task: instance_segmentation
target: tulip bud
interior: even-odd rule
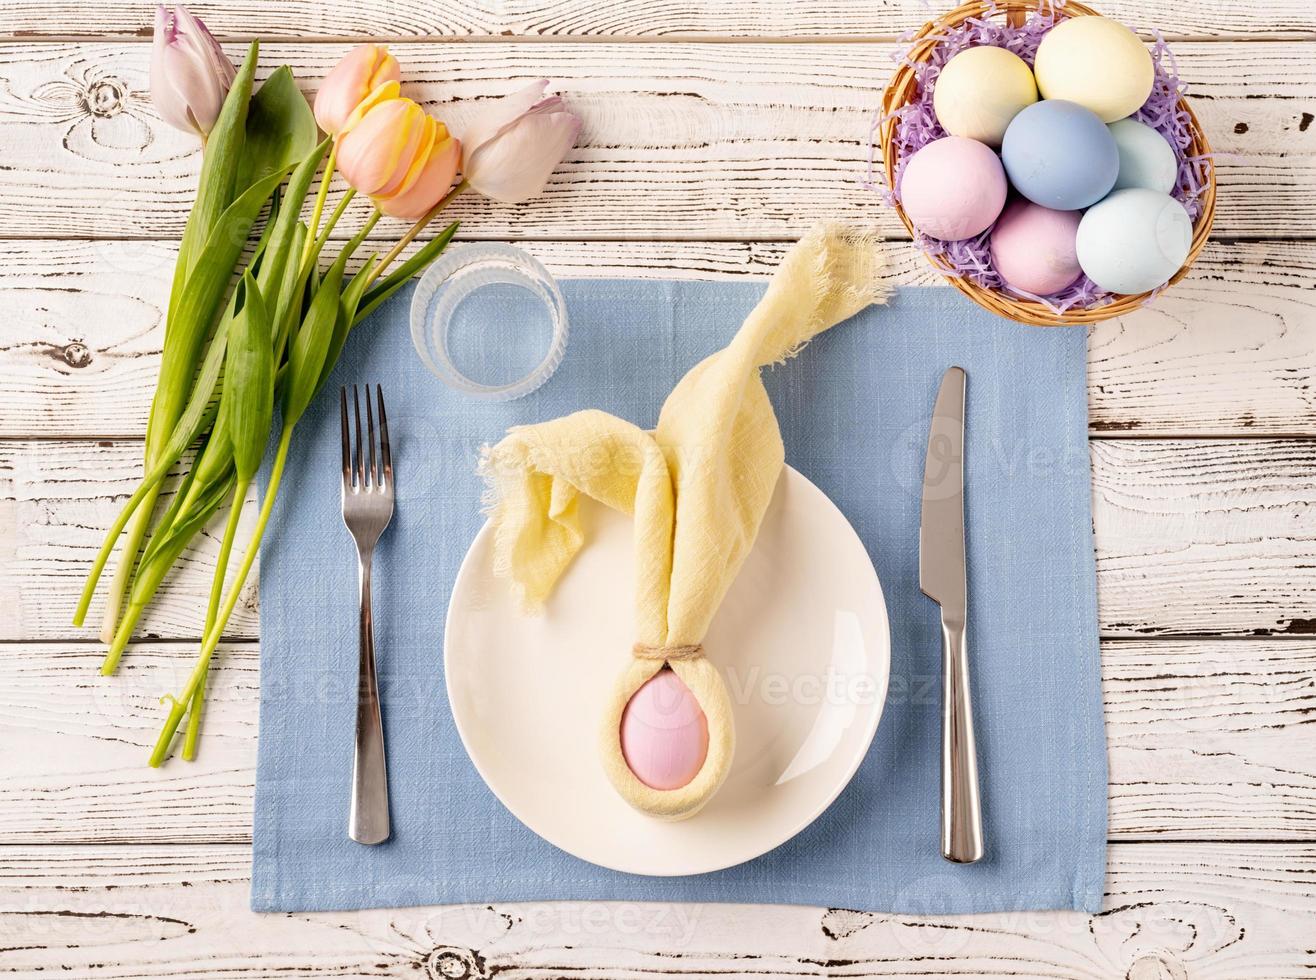
[[[361,44],[351,50],[327,75],[315,98],[314,115],[321,129],[330,134],[338,133],[359,105],[383,84],[400,82],[400,71],[398,62],[383,45]],[[390,97],[397,97],[397,90]]]
[[[483,114],[463,134],[464,157],[462,168],[464,178],[474,189],[491,198],[508,204],[519,203],[541,192],[551,174],[574,144],[582,124],[581,118],[569,111],[561,97],[541,98],[548,84],[547,80],[540,80],[504,98]]]
[[[157,7],[150,74],[150,90],[153,104],[164,121],[181,130],[195,133],[204,139],[215,123],[236,73],[235,68],[202,22],[180,4],[171,12],[162,6]]]
[[[392,217],[413,221],[418,220],[434,207],[452,188],[460,161],[461,143],[450,135],[446,127],[436,120],[436,134],[414,181],[390,198],[375,198],[374,202],[381,212]]]
[[[340,133],[338,151],[338,168],[350,185],[359,192],[371,196],[377,208],[386,215],[415,220],[429,210],[451,188],[460,158],[460,145],[441,122],[429,115],[413,100],[405,98],[386,98],[376,102],[372,92],[368,109],[357,118],[350,118]]]
[[[412,99],[394,98],[375,105],[349,130],[341,135],[338,148],[338,168],[345,178],[358,192],[373,196],[401,184],[415,157],[425,130],[426,113]]]

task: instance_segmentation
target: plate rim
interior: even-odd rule
[[[473,752],[455,706],[452,682],[452,624],[455,601],[460,583],[469,573],[476,547],[491,532],[491,521],[486,520],[471,540],[455,575],[444,619],[443,661],[445,694],[448,700],[448,711],[468,759],[483,783],[503,808],[536,837],[577,859],[599,868],[638,876],[664,878],[710,874],[753,861],[788,843],[818,820],[851,784],[858,770],[870,754],[889,696],[892,644],[889,611],[883,587],[868,549],[848,518],[831,497],[795,467],[785,462],[780,480],[785,480],[788,472],[812,490],[838,517],[855,543],[865,555],[879,602],[878,617],[885,656],[880,678],[876,676],[876,710],[862,740],[863,750],[856,752],[844,775],[820,803],[776,841],[750,855],[737,857],[696,870],[655,871],[623,867],[584,855],[541,832],[499,793]]]

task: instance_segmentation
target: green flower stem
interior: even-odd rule
[[[188,705],[204,682],[210,661],[224,631],[256,557],[263,534],[272,512],[287,459],[293,429],[291,425],[282,432],[256,526],[246,549],[243,560],[216,619],[205,637],[197,664],[180,698],[172,701],[170,713],[149,760],[151,767],[159,767],[168,755],[170,745]]]
[[[222,545],[219,565],[211,594],[204,637],[198,660],[180,698],[171,698],[170,711],[150,758],[151,767],[159,767],[169,754],[171,745],[184,716],[188,718],[182,753],[185,759],[194,758],[210,662],[223,634],[255,559],[275,501],[286,463],[296,419],[281,432],[270,478],[256,525],[235,578],[220,606],[219,599],[246,488],[245,484],[237,485]],[[329,218],[323,231],[316,229],[322,202],[318,203],[308,239],[311,245],[303,250],[302,274],[308,274],[354,194],[350,188]],[[374,282],[383,266],[396,259],[448,202],[469,186],[463,181],[414,225],[378,267],[367,270],[367,282]],[[376,209],[344,249],[349,254],[357,248],[383,215]]]
[[[156,469],[147,474],[126,503],[110,529],[94,562],[75,612],[73,622],[75,626],[81,626],[85,619],[99,577],[112,552],[120,534],[143,502],[148,503],[147,514],[153,508],[156,497],[160,491],[160,486],[170,467],[158,465]],[[126,583],[119,588],[115,612],[117,620],[118,607],[127,588]],[[137,535],[136,542],[140,545],[142,535]]]
[[[228,564],[250,481],[239,480],[235,485],[231,504],[212,585],[203,635],[208,635],[217,620],[223,593],[223,588]],[[208,674],[208,666],[202,673],[201,680],[189,703],[187,727],[182,755],[188,762],[195,758]]]
[[[454,199],[470,187],[469,183],[464,178],[428,212],[417,221],[399,241],[384,257],[372,272],[367,283],[367,288],[393,262],[430,222]]]
[[[309,262],[318,257],[338,221],[355,195],[355,190],[349,188],[332,213],[322,233],[317,237],[314,232],[308,233],[307,240],[308,247],[304,249],[303,258],[303,266],[309,269]]]
[[[208,676],[208,668],[203,671],[200,682],[189,703],[182,756],[185,761],[194,761],[196,756],[200,725]]]
[[[356,236],[349,244],[349,248],[353,251],[360,245],[383,216],[381,212],[375,209]]]
[[[335,171],[338,143],[336,139],[331,147],[328,159],[325,165],[324,172],[308,226],[309,230],[301,259],[304,264],[310,256],[316,239],[320,220],[323,211],[332,177]],[[340,203],[338,211],[344,206]],[[331,219],[331,226],[336,218]],[[351,191],[347,197],[350,199]]]
[[[128,530],[123,552],[108,590],[101,628],[100,639],[102,643],[111,643],[116,633],[124,597],[132,583],[137,565],[137,559],[155,510],[155,505],[162,488],[162,482],[157,482],[145,488],[145,492],[136,504],[136,511]],[[104,558],[98,556],[97,565],[103,567],[117,537],[115,533],[105,541],[110,550],[104,550]],[[92,596],[88,592],[79,606],[78,619],[74,621],[79,625],[85,614],[85,606]],[[96,578],[89,578],[89,586],[94,590]]]
[[[231,507],[217,562],[216,572],[211,591],[203,635],[208,635],[217,619],[223,595],[223,589],[228,563],[238,527],[239,520],[245,505],[245,497],[250,485],[250,480],[240,480],[235,483]]]
[[[108,647],[102,667],[102,674],[108,675],[113,673],[130,640],[139,620],[171,567],[193,537],[219,506],[220,498],[227,501],[232,477],[231,472],[219,476],[214,500],[200,503],[183,523],[175,516],[174,524],[170,524],[170,515],[166,515],[144,552],[130,592],[128,604],[119,623],[117,631]],[[193,478],[190,485],[195,486],[201,482]]]

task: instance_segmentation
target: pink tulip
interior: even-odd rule
[[[357,118],[350,117],[340,132],[338,151],[338,168],[351,186],[361,193],[369,195],[382,213],[395,217],[415,219],[427,212],[451,187],[460,157],[460,145],[443,124],[428,114],[413,100],[401,97],[377,100],[372,92],[369,107]]]
[[[478,118],[463,134],[464,157],[462,168],[464,178],[474,189],[491,198],[509,204],[519,203],[541,192],[553,171],[576,141],[582,124],[581,119],[569,111],[560,97],[542,98],[548,80],[540,80],[517,92],[505,97]]]
[[[236,73],[234,67],[203,23],[180,4],[171,12],[162,6],[157,7],[150,74],[151,99],[162,119],[179,130],[195,133],[204,139],[214,125]]]
[[[400,73],[398,62],[383,45],[362,44],[353,48],[327,75],[315,98],[314,115],[321,129],[330,134],[338,133],[359,105],[384,83],[399,83]]]

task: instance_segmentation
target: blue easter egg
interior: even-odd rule
[[[1116,142],[1120,160],[1119,174],[1114,189],[1144,188],[1168,194],[1174,189],[1178,174],[1178,161],[1175,151],[1161,134],[1149,126],[1128,118],[1109,124],[1109,128]]]
[[[1086,212],[1079,223],[1075,244],[1079,264],[1088,277],[1101,288],[1114,293],[1130,295],[1146,292],[1164,284],[1184,265],[1190,250],[1193,236],[1192,220],[1182,204],[1168,195],[1145,188],[1129,188],[1116,191]]]
[[[1001,156],[1009,180],[1018,192],[1035,203],[1054,210],[1070,211],[1083,209],[1099,201],[1113,188],[1119,172],[1120,160],[1117,144],[1109,129],[1095,113],[1073,102],[1052,99],[1034,103],[1018,113],[1009,124],[1002,143]]]

